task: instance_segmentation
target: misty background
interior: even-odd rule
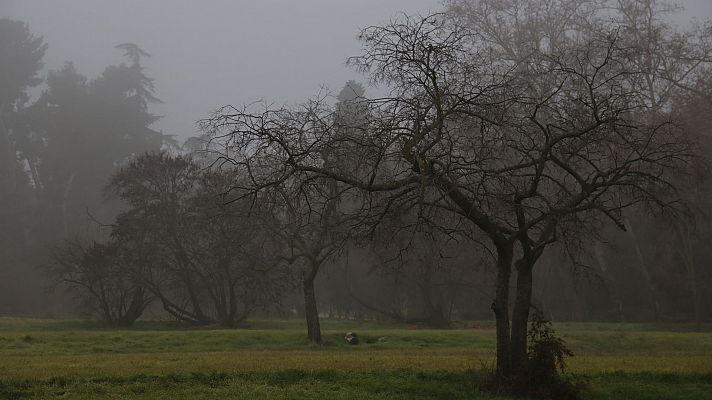
[[[260,100],[278,105],[300,103],[327,86],[336,97],[348,81],[364,82],[367,95],[378,92],[366,84],[366,78],[344,64],[347,58],[361,53],[362,43],[356,38],[361,28],[383,24],[401,13],[427,15],[443,8],[437,0],[349,1],[310,0],[300,1],[106,1],[84,0],[68,1],[0,0],[0,18],[23,21],[35,37],[42,37],[47,46],[39,78],[46,80],[49,71],[61,70],[67,61],[72,63],[76,72],[91,80],[99,77],[106,68],[128,62],[123,52],[114,47],[122,43],[135,43],[152,56],[140,58],[143,73],[154,80],[155,96],[163,102],[150,104],[147,111],[160,117],[149,128],[175,137],[179,142],[201,133],[195,123],[226,103],[239,107]],[[447,259],[426,248],[421,254],[411,254],[409,263],[423,269],[404,272],[400,267],[388,266],[377,272],[375,267],[395,258],[390,248],[376,255],[354,250],[350,261],[339,259],[318,282],[320,300],[329,316],[352,316],[355,309],[363,316],[388,315],[389,310],[381,305],[407,301],[389,298],[394,286],[410,279],[403,290],[416,298],[403,310],[424,310],[441,318],[446,311],[441,304],[449,303],[449,310],[459,310],[459,314],[447,315],[448,321],[431,320],[426,323],[446,326],[451,318],[476,319],[492,318],[489,306],[494,277],[484,256],[455,247]],[[681,316],[676,314],[679,303],[689,303],[686,275],[672,276],[663,261],[642,275],[637,266],[643,253],[651,262],[664,259],[655,247],[661,221],[644,220],[636,237],[611,229],[604,232],[614,245],[604,249],[596,249],[594,262],[608,276],[593,278],[570,267],[569,261],[549,254],[539,272],[546,277],[535,292],[550,316],[562,319],[596,319],[623,320],[622,307],[645,310],[635,319],[691,319],[692,310]],[[37,279],[38,264],[46,264],[37,248],[46,250],[51,241],[35,240],[26,252],[38,258],[0,270],[0,300],[0,313],[15,315],[65,316],[74,312],[75,300],[59,291],[45,293],[48,283]],[[86,232],[82,226],[89,224],[96,228],[96,221],[88,221],[86,212],[89,207],[100,222],[107,222],[117,214],[118,206],[100,199],[99,190],[109,179],[109,172],[86,185],[93,192],[77,192],[73,200],[76,231]],[[686,10],[673,21],[681,25],[712,18],[711,0],[679,1]],[[298,294],[287,300],[279,312],[299,312],[300,302]],[[457,281],[472,283],[468,289],[457,293],[449,285]],[[33,102],[47,86],[45,82],[29,90]],[[54,198],[47,196],[47,205],[67,194],[58,183]],[[434,300],[426,306],[418,303],[432,292],[446,300]],[[703,304],[712,294],[706,285],[704,294],[694,296]],[[708,267],[699,278],[701,282],[712,280]],[[443,270],[431,271],[428,266],[443,263]],[[648,292],[657,292],[658,299],[649,299]],[[361,289],[360,294],[349,293],[352,288]],[[343,105],[353,99],[339,98]],[[61,235],[48,235],[53,241]],[[650,302],[657,304],[651,312]],[[681,265],[676,259],[669,264]]]
[[[337,92],[347,80],[360,78],[359,74],[345,66],[345,58],[358,54],[361,45],[356,38],[359,28],[382,23],[398,13],[428,13],[438,10],[438,0],[348,1],[313,0],[297,1],[237,1],[223,0],[198,2],[186,0],[143,1],[139,0],[118,1],[90,0],[64,1],[0,0],[0,16],[27,22],[35,35],[44,37],[48,47],[45,57],[45,70],[58,69],[67,61],[73,62],[77,70],[90,77],[98,75],[106,65],[121,62],[121,53],[113,47],[124,42],[136,43],[153,56],[144,61],[147,75],[156,78],[156,94],[164,103],[152,106],[152,111],[164,117],[154,124],[154,128],[185,138],[197,132],[196,122],[218,107],[227,104],[244,104],[259,100],[282,102],[297,102],[316,93],[325,84]]]
[[[164,117],[153,126],[165,133],[185,138],[197,133],[195,122],[224,104],[240,105],[259,100],[279,102],[297,102],[314,95],[324,84],[337,92],[347,80],[362,78],[344,65],[346,58],[357,54],[362,46],[356,39],[359,29],[385,22],[399,13],[426,15],[440,9],[439,0],[297,0],[268,0],[262,1],[228,0],[192,1],[188,0],[120,1],[98,0],[52,1],[34,0],[0,0],[0,16],[27,22],[35,35],[44,37],[48,47],[45,57],[45,70],[58,69],[67,61],[73,62],[78,71],[90,77],[98,75],[106,65],[121,62],[121,54],[113,46],[127,42],[136,43],[153,56],[144,61],[147,75],[156,78],[156,94],[164,103],[152,106],[153,112]],[[681,0],[686,11],[679,16],[681,24],[692,18],[704,19],[712,16],[712,0]]]

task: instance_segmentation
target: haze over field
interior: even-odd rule
[[[66,312],[70,306],[56,300],[45,310],[45,296],[37,294],[48,282],[28,285],[35,290],[23,291],[11,284],[14,275],[42,275],[35,266],[47,264],[48,250],[62,239],[81,236],[86,240],[108,234],[110,223],[121,210],[115,194],[107,196],[107,184],[116,192],[117,167],[145,151],[158,149],[174,137],[180,142],[199,134],[223,135],[235,129],[255,141],[260,133],[240,130],[253,127],[250,114],[226,116],[219,113],[199,130],[197,123],[225,104],[241,107],[262,100],[268,108],[288,112],[326,87],[335,96],[307,111],[317,113],[332,107],[337,114],[353,114],[359,117],[338,117],[334,123],[369,121],[385,103],[352,104],[362,96],[379,97],[385,92],[368,84],[376,80],[413,95],[424,82],[410,79],[406,60],[386,58],[402,50],[386,47],[411,40],[405,33],[417,18],[447,10],[454,21],[478,35],[486,48],[504,48],[499,60],[492,61],[492,70],[531,56],[517,45],[539,47],[544,41],[526,42],[533,37],[555,38],[556,23],[572,24],[570,31],[598,20],[600,33],[609,30],[629,42],[622,58],[643,50],[656,60],[626,59],[620,63],[655,69],[646,89],[635,88],[654,110],[686,110],[684,90],[700,95],[705,89],[707,32],[698,28],[712,17],[712,3],[705,0],[679,1],[682,11],[669,13],[665,5],[647,0],[603,1],[599,0],[437,1],[433,0],[353,1],[312,0],[298,1],[106,1],[86,0],[64,1],[2,0],[0,12],[7,26],[8,52],[16,50],[11,42],[23,35],[35,37],[33,57],[5,60],[9,85],[20,86],[3,101],[3,129],[6,140],[8,201],[30,209],[8,212],[24,235],[7,230],[4,248],[20,261],[7,262],[4,297],[21,301],[5,301],[0,310]],[[575,310],[556,300],[549,308],[563,307],[568,318],[588,318],[599,313],[604,318],[626,313],[621,304],[629,302],[634,309],[647,303],[654,318],[680,318],[660,309],[661,293],[680,291],[683,295],[669,295],[671,304],[686,296],[704,300],[699,288],[684,281],[696,274],[684,256],[668,252],[669,262],[681,269],[675,290],[660,285],[669,271],[666,262],[651,268],[646,260],[659,246],[642,247],[661,221],[649,221],[624,235],[612,227],[628,225],[632,215],[614,217],[608,208],[603,215],[614,223],[592,229],[603,236],[600,246],[621,246],[635,252],[610,260],[616,250],[600,248],[585,257],[599,264],[595,279],[610,280],[606,293],[597,290],[591,279],[575,274],[604,304]],[[449,257],[465,271],[483,275],[468,285],[482,285],[480,297],[487,298],[492,292],[486,281],[492,277],[485,254],[459,245]],[[704,139],[704,121],[688,121],[690,129],[676,146],[698,134]],[[453,68],[473,68],[462,49],[453,54]],[[448,78],[468,84],[485,84],[489,76],[475,75]],[[570,57],[592,42],[562,45],[561,56]],[[564,268],[572,262],[548,251],[547,262]],[[625,300],[620,299],[637,278],[642,286]],[[475,41],[470,59],[486,60]],[[14,68],[36,74],[36,79],[12,75]],[[640,15],[648,11],[657,25],[651,29]],[[579,8],[559,21],[557,15],[570,6]],[[348,57],[363,55],[353,61],[363,72],[344,64]],[[639,265],[632,270],[608,267],[608,263],[627,265]],[[674,36],[672,29],[689,30],[689,36]],[[569,275],[555,268],[545,274],[560,273],[555,282]],[[428,313],[442,314],[436,300]],[[521,110],[506,118],[515,122],[525,111]],[[358,152],[350,147],[341,157],[352,157]],[[110,101],[123,97],[125,110]],[[364,253],[362,267],[375,261]],[[366,308],[375,306],[351,293]],[[417,165],[401,173],[422,172]],[[477,259],[475,268],[464,266],[469,260]],[[437,42],[449,51],[459,47]],[[601,3],[613,8],[588,9]],[[368,36],[382,28],[385,36]],[[691,116],[666,115],[680,121]],[[532,65],[545,66],[545,60],[534,60]],[[547,73],[536,73],[531,79],[542,79]],[[520,22],[539,17],[531,26]],[[423,19],[424,27],[439,22]],[[525,11],[515,17],[518,3]],[[625,278],[603,275],[620,272]],[[444,36],[458,38],[459,30]],[[633,68],[624,74],[643,74]],[[366,145],[364,157],[374,149]],[[11,196],[28,196],[25,202]],[[691,259],[707,257],[690,253]],[[506,79],[527,76],[517,73]],[[286,121],[268,121],[279,126]],[[541,297],[548,292],[540,285]],[[508,18],[519,18],[509,26]],[[688,111],[698,117],[705,113]]]
[[[695,400],[712,389],[712,307],[712,44],[712,0],[113,0],[0,0],[0,361],[0,398],[92,397],[97,393],[150,399],[212,394],[240,398],[279,392],[286,397],[400,399],[521,397],[560,400],[660,398]]]

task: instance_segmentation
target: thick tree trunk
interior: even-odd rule
[[[497,248],[497,263],[496,296],[492,306],[496,321],[496,371],[498,377],[503,378],[511,376],[512,371],[511,356],[510,324],[509,315],[509,288],[513,255],[513,247],[508,244],[500,244]]]
[[[529,312],[531,307],[532,287],[532,266],[527,262],[520,259],[517,263],[517,274],[516,295],[512,315],[511,341],[512,365],[513,373],[517,374],[521,369],[525,367],[527,360],[527,333]]]
[[[322,342],[318,311],[315,295],[314,284],[315,274],[309,274],[303,278],[303,289],[305,305],[305,314],[307,325],[308,338],[311,342],[318,343]]]

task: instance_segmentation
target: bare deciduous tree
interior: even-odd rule
[[[121,245],[117,242],[84,244],[78,239],[65,241],[54,249],[52,256],[53,263],[48,267],[57,281],[76,293],[84,306],[100,316],[102,320],[115,327],[127,327],[132,325],[140,316],[153,299],[137,272],[141,270],[140,261],[128,243]]]
[[[143,256],[150,261],[142,276],[145,284],[161,303],[165,311],[178,320],[194,324],[218,323],[225,326],[234,326],[241,323],[255,309],[278,299],[287,282],[286,275],[273,256],[274,252],[266,239],[268,232],[248,218],[241,207],[245,203],[234,202],[224,196],[235,178],[233,174],[202,170],[187,156],[174,156],[164,153],[147,153],[128,164],[113,176],[110,187],[120,198],[128,202],[130,208],[119,216],[113,235],[120,241],[141,241],[148,250]]]
[[[496,295],[492,305],[497,321],[497,373],[504,378],[525,369],[527,357],[527,326],[532,294],[532,271],[545,249],[555,242],[576,242],[597,229],[606,218],[624,230],[623,210],[642,203],[666,208],[673,204],[671,172],[683,166],[693,153],[686,138],[665,108],[652,108],[639,89],[650,70],[632,62],[637,50],[621,39],[617,29],[592,29],[587,25],[570,24],[562,27],[564,34],[557,40],[521,42],[521,51],[511,56],[497,47],[511,39],[485,35],[476,27],[442,13],[422,18],[405,17],[363,30],[364,53],[349,62],[368,74],[373,82],[389,88],[386,97],[365,101],[370,113],[345,136],[333,111],[322,101],[314,101],[296,109],[284,108],[263,110],[224,108],[204,124],[216,139],[225,139],[228,158],[252,179],[242,189],[255,194],[288,179],[310,180],[328,178],[356,192],[364,224],[377,224],[390,210],[413,209],[423,221],[439,222],[431,216],[444,211],[460,219],[445,228],[454,229],[462,222],[481,230],[495,250],[497,269]],[[358,161],[358,168],[347,164],[326,165],[321,154],[340,154]],[[513,272],[517,273],[515,298],[510,317],[509,290]],[[506,9],[500,26],[520,26]],[[540,4],[532,1],[515,1],[510,4]],[[579,9],[566,9],[578,17]]]
[[[346,242],[347,230],[343,225],[348,221],[339,208],[339,197],[335,182],[324,179],[317,179],[306,182],[290,178],[281,185],[276,185],[259,201],[264,208],[257,210],[264,224],[272,235],[272,239],[282,261],[287,263],[299,277],[304,299],[304,309],[307,326],[307,337],[312,342],[321,343],[322,339],[317,301],[314,283],[320,271],[326,264],[334,259]]]

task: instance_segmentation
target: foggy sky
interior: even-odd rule
[[[349,79],[363,80],[357,73],[344,65],[346,58],[359,53],[360,45],[356,38],[359,28],[384,22],[399,12],[426,14],[441,8],[438,0],[145,0],[0,0],[0,16],[27,22],[33,34],[43,36],[49,47],[44,58],[46,69],[58,69],[67,61],[72,61],[79,72],[92,78],[100,74],[105,66],[121,62],[122,53],[113,46],[127,42],[136,43],[153,56],[144,62],[147,74],[155,78],[156,94],[165,104],[152,106],[152,112],[165,116],[153,127],[184,138],[196,134],[195,121],[206,116],[217,107],[227,104],[240,105],[262,99],[279,103],[300,101],[315,94],[323,84],[336,91]],[[688,15],[703,19],[712,18],[712,0],[682,0]]]

